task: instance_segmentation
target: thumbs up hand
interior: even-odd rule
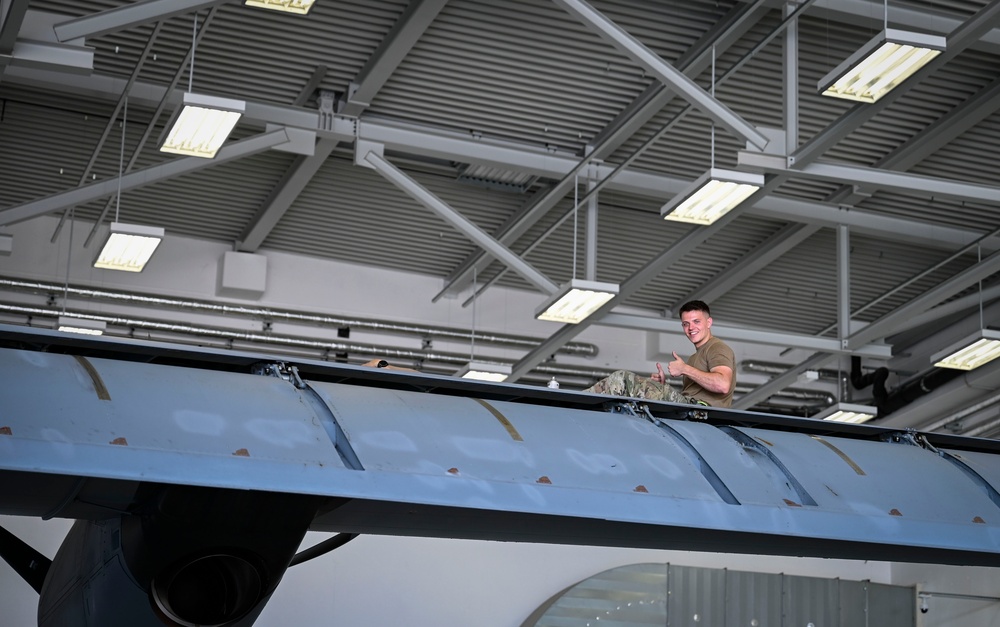
[[[686,363],[676,352],[672,352],[674,360],[668,364],[668,369],[671,376],[676,377],[682,377]]]
[[[661,364],[658,362],[656,363],[657,371],[650,375],[650,379],[659,383],[664,384],[666,383],[666,375]]]

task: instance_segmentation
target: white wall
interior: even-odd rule
[[[927,600],[927,613],[918,612],[918,627],[1000,627],[1000,568],[964,567],[897,563],[892,566],[891,583],[906,586],[918,586],[919,590],[932,594]],[[957,598],[957,594],[984,599]]]

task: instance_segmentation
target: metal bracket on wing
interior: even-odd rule
[[[296,366],[288,365],[283,362],[257,362],[251,368],[251,372],[256,375],[276,377],[289,382],[296,388],[303,391],[303,396],[318,417],[345,466],[357,470],[364,470],[362,463],[350,443],[347,437],[330,408],[315,390],[303,381]]]
[[[935,453],[939,453],[938,449],[933,446],[927,439],[926,436],[911,428],[904,430],[885,434],[880,437],[881,440],[888,443],[894,443],[905,444],[925,449]]]
[[[604,404],[606,410],[612,413],[625,414],[636,417],[646,419],[655,424],[659,421],[651,414],[647,405],[639,403],[635,401],[629,401],[619,402],[617,401]]]
[[[766,460],[764,463],[769,465],[779,473],[778,480],[783,478],[786,487],[793,491],[799,505],[817,506],[817,502],[777,456],[766,446],[755,438],[736,428],[730,427],[720,427],[720,429],[732,438],[747,451],[755,453],[758,461]]]
[[[307,387],[299,375],[297,367],[293,365],[288,365],[283,362],[257,362],[251,366],[251,373],[263,376],[271,376],[282,379],[291,383],[298,389],[304,389]]]
[[[733,505],[740,505],[740,502],[694,445],[682,434],[671,426],[664,420],[652,415],[647,405],[633,401],[609,403],[607,406],[610,412],[625,414],[650,421],[673,440],[681,451],[691,462],[724,502]]]
[[[907,429],[903,431],[883,435],[882,440],[887,442],[907,444],[919,447],[936,454],[952,464],[971,480],[978,488],[984,492],[994,505],[1000,508],[1000,492],[965,460],[958,454],[940,450],[930,443],[925,435],[913,429]]]
[[[967,476],[978,488],[984,492],[994,505],[1000,508],[1000,492],[965,460],[958,454],[942,451],[936,451],[940,456],[955,466]]]
[[[615,413],[626,414],[638,417],[644,418],[657,425],[661,424],[662,418],[654,416],[650,410],[648,405],[634,401],[617,401],[605,403],[604,407],[608,412]],[[685,409],[681,410],[666,412],[659,412],[663,418],[702,421],[707,420],[707,412],[702,409]]]

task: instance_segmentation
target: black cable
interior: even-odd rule
[[[289,567],[297,565],[323,555],[340,547],[357,537],[360,534],[340,533],[294,555],[289,563]]]

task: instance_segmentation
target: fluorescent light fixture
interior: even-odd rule
[[[498,382],[503,382],[512,374],[512,367],[509,365],[475,361],[471,361],[466,364],[456,374],[456,376],[462,378]]]
[[[12,254],[13,244],[13,234],[4,234],[0,233],[0,256],[8,256]]]
[[[715,168],[711,168],[660,209],[664,219],[704,225],[710,225],[741,203],[764,185],[764,175]]]
[[[246,0],[245,5],[255,7],[297,14],[307,14],[316,0]]]
[[[823,95],[870,103],[875,102],[946,49],[946,37],[916,33],[894,29],[886,29],[853,54],[836,68],[819,81],[818,88]]]
[[[58,331],[77,333],[89,335],[102,335],[106,329],[106,323],[103,321],[72,317],[68,316],[58,316]]]
[[[245,101],[195,94],[189,92],[184,94],[181,112],[176,118],[165,141],[161,147],[161,151],[190,156],[213,158],[235,126],[245,109]]]
[[[876,406],[871,406],[847,403],[837,403],[816,414],[813,418],[836,422],[841,422],[858,424],[866,422],[876,417],[878,410]]]
[[[574,279],[568,283],[564,284],[559,291],[544,302],[536,311],[535,315],[536,319],[565,323],[576,324],[581,322],[614,297],[619,292],[619,286],[616,284]]]
[[[126,224],[115,222],[110,225],[109,236],[93,266],[97,268],[136,272],[141,272],[165,234],[164,229],[156,227]]]
[[[931,361],[937,367],[965,370],[972,370],[1000,356],[1000,331],[988,330],[982,330],[971,336],[932,356]]]

